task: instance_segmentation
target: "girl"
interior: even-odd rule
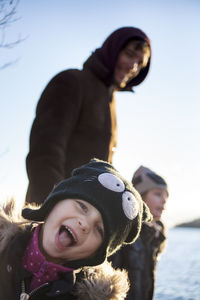
[[[35,222],[13,223],[10,217],[1,211],[0,222],[0,299],[13,300],[44,300],[57,299],[61,300],[72,299],[124,299],[128,288],[127,279],[124,272],[112,270],[111,265],[109,271],[104,267],[93,267],[101,264],[124,243],[131,243],[138,237],[143,219],[149,218],[148,208],[144,205],[139,195],[129,182],[123,179],[110,163],[94,159],[86,165],[74,170],[72,176],[58,184],[49,195],[40,208],[25,208],[22,212],[22,217]],[[87,267],[84,272],[77,272],[84,267]]]

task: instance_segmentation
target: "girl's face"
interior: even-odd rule
[[[85,258],[92,256],[101,245],[104,237],[104,227],[102,218],[100,213],[94,206],[87,202],[79,199],[68,199],[60,201],[56,204],[48,216],[42,228],[40,236],[40,249],[47,259],[52,262],[58,263]]]
[[[153,215],[154,220],[159,220],[161,217],[162,213],[165,208],[166,203],[168,196],[167,191],[161,188],[155,188],[150,190],[143,196],[143,199],[148,206],[152,215]]]

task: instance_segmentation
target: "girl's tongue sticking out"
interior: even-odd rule
[[[69,247],[75,244],[77,241],[75,236],[71,229],[66,226],[62,225],[60,228],[59,232],[58,239],[59,244],[63,247]]]

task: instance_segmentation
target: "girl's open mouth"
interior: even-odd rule
[[[56,239],[57,244],[59,248],[64,249],[67,247],[69,247],[73,246],[77,243],[77,239],[75,235],[71,229],[67,226],[63,225],[61,225]]]

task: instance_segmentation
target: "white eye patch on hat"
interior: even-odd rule
[[[134,195],[130,192],[129,191],[125,191],[125,185],[123,181],[115,175],[108,173],[103,173],[98,176],[98,181],[106,188],[112,191],[117,192],[123,192],[122,197],[122,208],[124,213],[128,219],[133,220],[138,214],[139,209],[139,205]]]

